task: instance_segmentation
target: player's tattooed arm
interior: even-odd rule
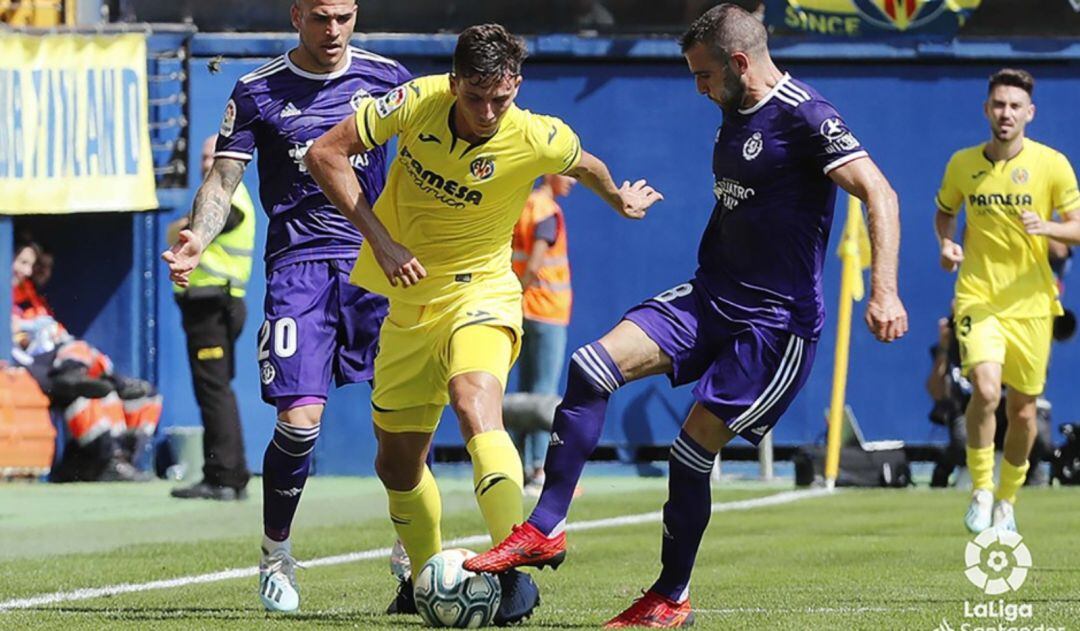
[[[867,305],[865,320],[871,331],[879,341],[890,342],[902,337],[908,329],[907,313],[898,295],[898,263],[900,232],[898,197],[885,177],[870,158],[860,158],[847,163],[829,172],[829,177],[846,191],[866,204],[872,252],[871,295]]]
[[[576,179],[596,194],[624,217],[632,219],[643,219],[650,206],[663,199],[663,195],[654,189],[643,179],[632,183],[625,181],[620,188],[616,186],[605,163],[582,149],[578,164],[565,173]]]
[[[194,202],[190,222],[190,230],[197,236],[204,248],[217,236],[225,225],[231,210],[231,200],[242,178],[247,163],[240,160],[228,158],[216,158],[206,178],[198,190]]]
[[[162,258],[169,266],[171,280],[183,287],[187,286],[190,273],[197,267],[203,250],[220,232],[228,219],[231,209],[231,199],[243,175],[245,163],[239,160],[227,158],[217,158],[197,192],[188,224],[178,231],[175,241],[170,240],[170,248],[162,254]]]

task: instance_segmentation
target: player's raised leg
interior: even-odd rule
[[[464,566],[471,571],[502,572],[517,566],[558,566],[565,555],[565,523],[574,490],[580,478],[586,461],[599,442],[609,397],[628,381],[670,371],[671,361],[637,324],[625,319],[601,339],[577,349],[572,355],[566,389],[553,423],[551,442],[545,463],[546,480],[539,502],[527,522],[515,528],[512,534],[491,550],[466,561]]]

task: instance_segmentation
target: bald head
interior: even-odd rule
[[[720,61],[727,61],[733,53],[741,52],[751,59],[758,59],[767,54],[767,32],[762,22],[753,15],[738,6],[724,3],[714,7],[695,20],[679,40],[683,54],[700,43]]]

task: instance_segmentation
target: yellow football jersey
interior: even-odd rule
[[[392,136],[398,136],[398,153],[390,168],[386,185],[373,210],[394,239],[409,249],[429,274],[414,287],[391,286],[368,247],[363,247],[349,279],[355,284],[406,303],[422,304],[478,288],[521,290],[511,267],[511,240],[514,227],[537,178],[545,174],[566,172],[576,166],[582,153],[578,136],[560,119],[534,114],[511,105],[494,136],[474,146],[456,136],[453,126],[454,97],[451,93],[449,74],[419,77],[376,99],[361,100],[355,118],[361,139],[369,148],[386,143]]]
[[[956,284],[957,313],[986,309],[999,317],[1023,318],[1056,315],[1062,313],[1056,284],[1048,262],[1047,238],[1027,234],[1019,218],[1021,211],[1033,211],[1045,220],[1050,220],[1054,211],[1062,215],[1080,209],[1080,193],[1074,171],[1065,156],[1051,148],[1026,138],[1021,152],[1010,160],[991,162],[984,154],[983,145],[961,149],[950,158],[936,201],[938,209],[949,214],[957,214],[963,204],[966,209],[966,226],[963,238],[964,257]]]

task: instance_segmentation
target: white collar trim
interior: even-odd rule
[[[346,73],[350,68],[353,57],[352,47],[347,45],[346,50],[347,63],[340,69],[329,73],[321,74],[313,73],[306,71],[294,64],[291,58],[291,54],[292,50],[284,54],[285,64],[290,71],[297,75],[307,79],[325,81],[337,78]]]
[[[764,97],[755,104],[749,108],[737,110],[741,114],[748,115],[756,112],[759,110],[774,97],[779,90],[791,80],[791,77],[789,73],[785,72],[781,78]]]

